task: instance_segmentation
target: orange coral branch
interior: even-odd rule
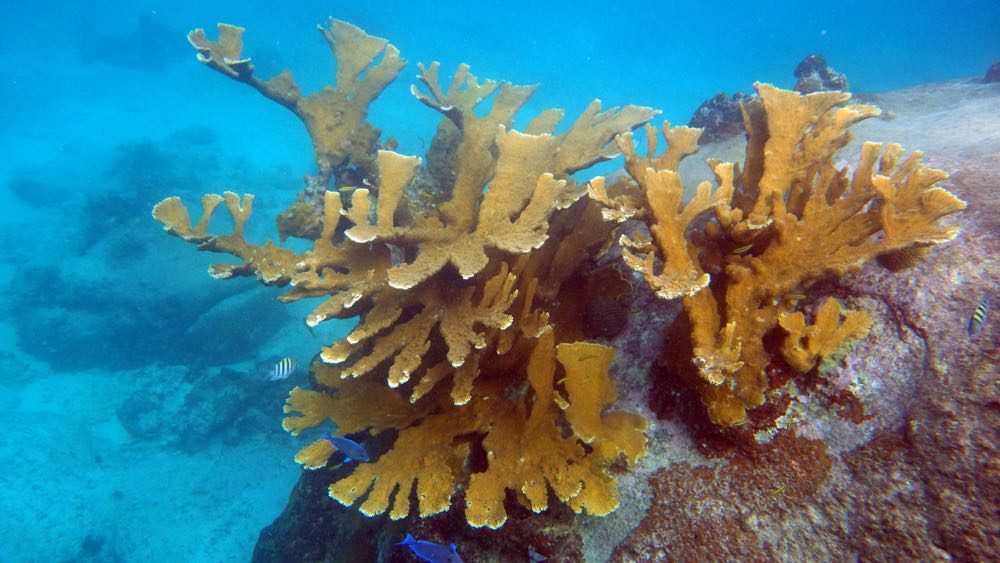
[[[396,78],[405,63],[399,56],[399,51],[384,39],[368,35],[353,25],[330,18],[328,28],[318,27],[336,58],[336,87],[327,87],[314,94],[303,96],[290,71],[286,70],[266,81],[255,78],[251,59],[242,55],[242,28],[225,24],[217,24],[218,37],[216,41],[209,40],[203,29],[195,29],[187,37],[198,52],[198,60],[207,66],[235,80],[248,84],[262,94],[286,107],[302,120],[308,131],[314,147],[316,160],[324,183],[334,168],[349,159],[357,164],[369,161],[380,132],[365,121],[369,104]],[[373,64],[380,55],[378,63]]]
[[[947,176],[920,163],[919,151],[904,160],[899,145],[864,144],[860,163],[853,172],[834,166],[834,154],[849,141],[849,126],[879,113],[874,107],[844,104],[850,95],[835,91],[803,95],[758,83],[759,100],[743,106],[748,139],[743,173],[732,164],[711,162],[719,186],[714,192],[708,182],[700,185],[691,201],[681,210],[682,183],[675,169],[681,158],[695,151],[698,133],[665,125],[663,135],[671,144],[661,156],[655,156],[656,142],[651,141],[645,158],[637,155],[628,134],[620,138],[628,171],[644,197],[626,195],[610,196],[602,178],[591,182],[590,197],[606,206],[609,221],[633,216],[648,221],[655,242],[622,238],[623,258],[663,298],[682,296],[692,327],[692,353],[699,380],[697,385],[713,421],[727,426],[744,420],[746,409],[762,404],[769,386],[763,370],[773,352],[765,349],[764,336],[781,323],[791,334],[783,349],[793,366],[803,371],[849,336],[858,337],[867,330],[867,316],[854,313],[838,326],[839,308],[829,302],[817,313],[817,326],[806,328],[803,314],[790,311],[795,303],[784,296],[823,277],[842,274],[879,255],[953,239],[958,229],[939,224],[941,218],[964,209],[965,203],[936,184]],[[711,208],[716,212],[700,235],[689,233],[692,219]],[[663,269],[656,273],[654,256],[663,260]],[[645,253],[641,258],[629,249]]]
[[[370,515],[385,513],[396,520],[410,514],[410,493],[416,489],[419,513],[425,516],[447,510],[456,491],[466,484],[469,523],[497,527],[506,519],[503,504],[507,488],[522,491],[535,511],[546,507],[549,487],[575,510],[604,515],[618,505],[615,481],[606,470],[621,454],[632,463],[645,451],[644,420],[631,414],[603,412],[616,395],[607,373],[612,350],[594,345],[560,351],[600,354],[602,362],[580,367],[562,357],[567,375],[566,398],[556,392],[554,346],[558,335],[576,334],[571,322],[554,322],[553,310],[574,308],[572,300],[560,303],[561,283],[574,276],[610,234],[595,203],[580,202],[583,192],[570,174],[618,154],[612,139],[647,122],[659,112],[635,106],[605,110],[595,99],[565,133],[553,133],[563,116],[562,110],[543,110],[521,132],[513,129],[513,117],[537,87],[478,80],[461,64],[447,88],[440,86],[437,63],[419,70],[424,90],[411,90],[419,101],[444,115],[426,160],[376,148],[379,132],[365,122],[368,106],[396,76],[403,63],[392,44],[334,19],[322,32],[337,61],[336,85],[304,97],[288,70],[265,82],[255,77],[252,62],[242,54],[242,28],[219,24],[217,41],[209,40],[201,29],[188,35],[202,63],[284,105],[306,123],[321,173],[312,183],[309,203],[301,201],[279,217],[280,235],[295,234],[314,240],[312,248],[303,252],[245,241],[244,230],[252,209],[252,196],[204,196],[202,217],[194,226],[181,200],[169,197],[154,208],[154,216],[169,232],[206,250],[233,254],[241,263],[212,265],[215,277],[256,274],[265,283],[292,286],[280,300],[324,299],[305,320],[309,327],[332,318],[360,318],[348,336],[323,348],[313,368],[317,389],[293,389],[286,403],[283,425],[293,435],[331,421],[341,434],[399,432],[389,451],[330,487],[331,496]],[[338,192],[324,191],[333,169],[349,163],[362,169],[364,181],[345,203]],[[326,440],[316,441],[302,449],[295,459],[309,469],[325,466],[334,450]],[[488,453],[490,479],[466,473],[465,464],[477,440]],[[234,220],[232,234],[211,235],[209,221],[221,202]],[[475,111],[488,95],[493,97],[488,113]],[[564,437],[566,425],[579,430]]]

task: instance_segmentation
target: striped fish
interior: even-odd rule
[[[985,300],[981,300],[977,305],[970,318],[968,326],[968,333],[970,338],[981,332],[986,321],[987,309],[987,305]]]
[[[297,368],[297,363],[292,357],[285,357],[274,364],[268,372],[267,377],[267,381],[274,381],[283,380],[287,378],[295,372]]]

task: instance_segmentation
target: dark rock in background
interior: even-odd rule
[[[93,368],[132,369],[155,363],[171,365],[198,363],[218,365],[252,359],[259,346],[290,320],[286,306],[269,297],[272,292],[249,280],[236,280],[225,283],[214,283],[208,278],[200,291],[182,297],[159,294],[146,282],[137,285],[146,287],[145,291],[121,292],[115,283],[80,279],[56,266],[27,268],[24,278],[10,289],[11,306],[8,315],[18,334],[19,347],[57,370],[68,370]]]
[[[0,350],[0,384],[9,385],[18,385],[26,383],[39,376],[42,371],[41,367],[25,361],[20,355],[16,355],[4,350]]]
[[[97,177],[69,192],[45,178],[59,172],[45,168],[27,172],[7,185],[14,195],[43,214],[44,222],[26,216],[21,224],[7,225],[5,235],[15,249],[45,247],[45,254],[9,252],[0,261],[16,264],[18,273],[9,282],[7,316],[16,331],[20,348],[58,370],[98,368],[133,369],[152,364],[173,365],[237,363],[253,359],[260,347],[280,329],[294,322],[285,305],[276,301],[277,292],[248,279],[219,282],[210,278],[197,264],[228,259],[191,254],[187,245],[163,235],[162,227],[150,218],[150,211],[157,201],[174,193],[193,200],[205,191],[217,191],[235,185],[248,191],[269,190],[295,184],[289,175],[269,173],[219,155],[214,130],[188,126],[169,136],[165,143],[146,140],[121,145],[103,160],[93,163]],[[213,221],[213,229],[226,230],[227,216]],[[62,225],[55,236],[46,224]],[[249,228],[272,229],[270,225],[253,224]],[[16,237],[25,237],[32,245],[21,244]],[[246,183],[242,174],[257,177]],[[181,259],[188,267],[176,267]]]
[[[705,129],[699,141],[701,145],[722,141],[735,137],[744,133],[740,104],[757,96],[738,92],[729,97],[722,91],[701,104],[689,121],[688,126]],[[845,76],[828,67],[823,56],[816,54],[808,56],[799,63],[794,71],[797,82],[794,89],[802,93],[810,93],[822,90],[833,90],[848,91],[848,83]]]
[[[136,440],[155,441],[189,454],[195,453],[213,444],[235,445],[248,438],[268,434],[284,434],[276,421],[280,415],[281,406],[291,384],[286,382],[270,382],[256,374],[224,368],[218,370],[193,367],[187,370],[184,377],[163,378],[153,381],[134,392],[122,402],[116,412],[119,422]]]
[[[688,125],[704,129],[699,142],[705,144],[724,140],[742,134],[744,131],[740,104],[752,97],[738,92],[729,97],[723,92],[702,103],[691,118]]]
[[[991,83],[1000,82],[1000,61],[997,61],[990,66],[985,75],[983,79],[983,83]]]
[[[828,66],[824,56],[817,54],[812,54],[803,59],[794,70],[794,76],[798,79],[794,89],[805,94],[827,90],[849,91],[849,85],[846,77]]]
[[[75,238],[79,246],[80,253],[87,252],[106,236],[119,228],[135,239],[135,232],[147,224],[150,209],[166,195],[182,189],[182,194],[199,194],[204,191],[202,178],[219,169],[219,164],[214,157],[169,150],[150,140],[120,145],[105,174],[110,187],[102,186],[85,191],[84,200],[75,223],[79,230]]]
[[[7,187],[11,194],[19,200],[32,206],[39,207],[54,207],[60,205],[61,200],[52,196],[59,190],[58,186],[50,184],[28,177],[19,177],[8,182]]]

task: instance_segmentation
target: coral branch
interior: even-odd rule
[[[747,409],[762,405],[769,385],[763,370],[776,350],[766,348],[765,336],[780,324],[790,333],[782,350],[794,368],[805,372],[848,337],[860,337],[867,331],[867,316],[854,312],[839,325],[839,307],[831,300],[817,312],[817,326],[806,327],[804,313],[792,311],[797,301],[786,296],[825,277],[842,275],[877,256],[952,240],[958,229],[939,224],[940,219],[965,208],[965,203],[937,185],[947,174],[921,164],[919,151],[903,160],[900,146],[865,143],[855,172],[834,166],[834,154],[848,142],[850,125],[878,114],[877,108],[844,104],[851,96],[841,92],[821,92],[805,95],[758,83],[759,100],[742,106],[748,138],[743,172],[730,163],[710,162],[719,186],[714,192],[708,182],[699,185],[695,195],[682,210],[682,183],[675,166],[695,150],[698,132],[665,124],[662,133],[670,146],[657,158],[654,130],[647,126],[648,150],[644,157],[637,156],[629,134],[619,138],[628,171],[641,195],[610,195],[601,178],[590,183],[591,198],[605,206],[608,221],[632,216],[648,222],[655,242],[622,238],[623,258],[662,298],[682,297],[691,325],[691,347],[698,389],[713,421],[727,426],[744,421]],[[693,219],[712,209],[715,213],[700,233],[692,233]],[[662,270],[657,274],[655,258],[663,260]]]
[[[405,63],[399,56],[398,50],[384,39],[368,35],[353,25],[330,18],[328,28],[317,27],[331,48],[337,64],[336,87],[326,87],[314,94],[303,96],[290,71],[286,69],[266,82],[254,76],[254,67],[250,58],[242,58],[242,28],[225,24],[217,24],[218,38],[215,42],[208,39],[203,29],[195,29],[187,37],[198,52],[198,61],[233,79],[247,84],[262,94],[286,107],[302,120],[310,135],[323,184],[335,168],[342,165],[349,159],[357,165],[370,160],[380,133],[365,121],[369,105],[398,75]]]
[[[779,323],[788,333],[783,345],[782,351],[786,360],[794,367],[803,372],[813,368],[821,357],[828,356],[843,346],[846,340],[862,338],[867,335],[871,324],[871,319],[866,313],[858,311],[849,312],[842,320],[840,305],[835,299],[828,299],[818,310],[814,324],[807,327],[804,313],[796,312],[779,316]]]

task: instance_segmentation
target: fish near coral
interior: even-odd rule
[[[497,528],[508,518],[503,506],[508,490],[524,492],[519,500],[539,512],[548,501],[550,481],[558,498],[575,511],[603,516],[619,506],[615,480],[607,469],[622,450],[631,463],[645,450],[645,421],[620,413],[600,414],[616,394],[603,371],[610,362],[594,358],[554,396],[554,335],[541,348],[532,342],[554,332],[560,287],[580,273],[610,233],[595,205],[588,205],[572,174],[613,156],[609,140],[652,119],[659,111],[633,106],[604,111],[597,100],[563,133],[554,134],[563,112],[549,109],[530,121],[524,134],[513,129],[513,117],[536,88],[476,78],[460,64],[449,87],[439,79],[438,64],[422,66],[412,94],[450,122],[435,139],[426,160],[397,153],[379,141],[380,132],[365,121],[369,105],[397,75],[403,63],[396,47],[347,23],[334,20],[320,30],[336,57],[337,84],[304,96],[287,71],[270,80],[259,79],[242,48],[242,28],[220,24],[216,41],[199,28],[188,35],[203,64],[264,94],[301,117],[312,140],[318,173],[307,178],[303,199],[279,217],[279,235],[313,240],[312,249],[298,251],[269,241],[254,245],[243,236],[254,198],[229,192],[202,197],[200,219],[193,223],[182,200],[169,197],[154,208],[154,217],[171,233],[205,250],[233,255],[241,261],[214,264],[209,272],[219,279],[253,276],[266,285],[292,287],[280,300],[324,299],[305,320],[309,328],[331,319],[360,318],[352,333],[323,348],[310,370],[318,389],[293,388],[285,407],[283,427],[294,435],[332,420],[343,436],[399,430],[390,448],[388,437],[379,454],[330,485],[329,496],[370,516],[387,513],[397,521],[415,510],[424,518],[448,510],[460,486],[478,501],[465,512],[471,526]],[[335,449],[360,460],[339,437],[317,438],[294,457],[306,469],[326,468]],[[472,452],[465,435],[480,435],[487,446],[495,442],[498,459],[488,474],[461,471]],[[228,212],[233,226],[229,235],[210,234],[209,224],[216,209]],[[549,398],[532,403],[521,391],[526,376],[534,391]],[[564,419],[582,430],[563,437]],[[566,357],[592,354],[569,348]],[[352,191],[324,188],[342,185],[356,186]],[[488,99],[489,111],[475,106]],[[578,317],[564,305],[567,319]]]
[[[433,563],[462,563],[462,560],[458,554],[454,543],[447,546],[424,540],[415,540],[409,532],[403,542],[396,545],[399,546],[405,546],[410,548],[416,556],[425,561]]]
[[[322,438],[334,446],[346,456],[344,463],[350,463],[351,461],[366,462],[370,459],[363,445],[344,437],[326,434]]]
[[[267,372],[266,377],[267,381],[277,381],[286,379],[297,371],[297,363],[292,357],[286,357],[275,362]]]

